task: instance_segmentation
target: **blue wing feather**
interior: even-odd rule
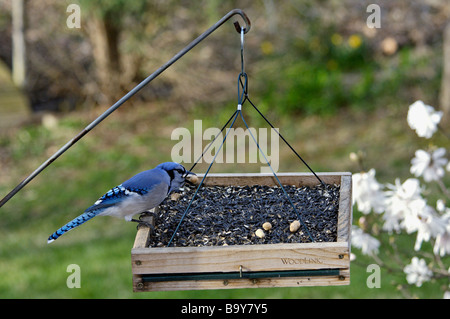
[[[119,203],[129,196],[130,194],[135,193],[142,195],[146,194],[149,190],[145,188],[132,188],[132,189],[124,187],[122,184],[115,187],[110,190],[97,200],[95,204],[86,209],[86,213],[95,210],[102,210],[115,205]]]
[[[169,186],[170,184],[170,179],[167,173],[158,167],[157,168],[139,173],[123,183],[115,187],[110,190],[97,200],[95,204],[86,209],[84,213],[62,227],[52,234],[48,239],[49,243],[55,240],[68,231],[80,225],[94,217],[100,214],[108,208],[116,205],[134,194],[144,195],[152,191],[154,187],[162,183],[164,183]]]
[[[123,187],[130,191],[139,193],[141,192],[145,192],[144,194],[154,187],[162,182],[169,184],[170,182],[169,176],[162,170],[158,168],[154,168],[156,169],[149,170],[139,173],[128,180],[122,183]]]

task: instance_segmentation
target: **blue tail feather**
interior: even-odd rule
[[[87,211],[81,215],[69,222],[65,225],[60,228],[51,235],[49,237],[47,243],[51,243],[65,233],[74,228],[79,226],[97,215],[102,211],[100,210],[95,210],[91,211]]]

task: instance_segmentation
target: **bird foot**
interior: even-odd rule
[[[154,231],[154,225],[148,222],[142,220],[132,219],[131,220],[132,222],[136,222],[138,223],[137,228],[138,229],[142,226],[150,228],[153,233]]]

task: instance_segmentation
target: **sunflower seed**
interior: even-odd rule
[[[298,231],[294,233],[289,232],[289,224],[299,219],[298,213],[316,242],[332,242],[337,240],[337,223],[339,196],[339,185],[332,185],[309,187],[283,186],[293,204],[296,211],[292,208],[291,204],[280,187],[254,185],[241,187],[235,186],[203,186],[198,192],[177,232],[172,245],[177,247],[188,246],[210,246],[290,243],[311,242],[305,227],[301,225]],[[160,210],[156,217],[155,228],[151,243],[151,247],[162,247],[166,246],[189,204],[196,189],[185,185],[178,200],[174,201],[169,197],[160,206]],[[272,227],[263,239],[256,237],[255,232],[266,222],[270,222]]]

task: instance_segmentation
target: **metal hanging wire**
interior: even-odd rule
[[[325,188],[325,184],[306,162],[301,157],[276,129],[250,100],[248,96],[248,77],[245,71],[244,56],[244,39],[245,29],[241,27],[241,71],[238,76],[237,85],[238,104],[237,109],[220,131],[208,145],[200,156],[190,169],[190,172],[194,168],[217,138],[220,135],[231,120],[233,120],[215,155],[191,199],[170,239],[167,246],[169,247],[172,243],[181,225],[188,213],[195,198],[199,190],[203,185],[206,177],[210,170],[216,158],[224,144],[231,129],[235,123],[238,116],[240,116],[252,139],[269,167],[277,182],[294,211],[300,223],[306,232],[312,243],[315,241],[308,228],[282,184],[253,134],[244,118],[242,111],[242,106],[247,100],[253,107],[276,132],[297,156],[308,168]]]
[[[240,112],[241,111],[235,111],[232,117],[233,118],[232,122],[225,135],[214,157],[205,173],[194,194],[183,214],[175,230],[174,231],[172,236],[167,245],[169,247],[175,237],[177,232],[183,221],[190,209],[191,205],[193,202],[199,190],[203,184],[205,179],[211,168],[224,143]]]

